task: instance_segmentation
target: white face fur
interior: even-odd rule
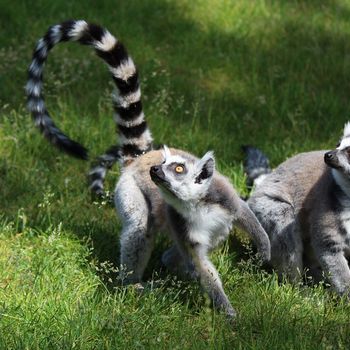
[[[350,124],[349,122],[345,124],[343,135],[342,138],[335,149],[326,153],[325,156],[325,160],[326,164],[332,168],[332,173],[334,178],[336,182],[350,198]]]
[[[335,150],[328,153],[333,153],[333,159],[326,163],[344,175],[350,178],[350,124],[349,122],[345,124],[342,138],[338,144]]]
[[[163,163],[151,168],[151,177],[161,191],[165,200],[169,203],[176,206],[184,202],[194,204],[206,195],[211,182],[215,167],[215,162],[213,152],[208,152],[199,160],[190,156],[172,155],[169,149],[165,145],[163,152],[164,159]]]

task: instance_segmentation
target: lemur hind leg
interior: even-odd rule
[[[169,271],[178,275],[182,278],[187,279],[195,279],[199,276],[196,274],[193,262],[189,259],[185,262],[183,256],[180,252],[176,245],[173,245],[162,254],[162,262]]]
[[[150,228],[150,210],[143,194],[131,176],[122,176],[117,185],[115,195],[115,204],[123,225],[120,240],[120,247],[121,255],[120,260],[121,272],[120,276],[122,280],[123,284],[128,284],[141,282],[143,274],[149,260],[154,244],[154,235]]]
[[[300,234],[296,228],[297,227],[296,218],[294,212],[294,208],[288,203],[266,196],[257,198],[253,198],[248,201],[250,207],[269,236],[271,244],[271,263],[276,269],[280,276],[285,275],[291,282],[295,282],[299,281],[303,270],[303,246]]]

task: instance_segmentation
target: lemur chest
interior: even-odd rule
[[[226,239],[232,228],[232,218],[229,212],[217,205],[213,205],[208,207],[199,208],[188,217],[188,237],[191,242],[205,245],[211,248],[215,247],[225,239]]]

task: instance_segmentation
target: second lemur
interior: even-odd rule
[[[281,274],[285,274],[292,281],[298,280],[304,272],[312,277],[316,282],[325,278],[329,280],[334,290],[341,295],[345,294],[350,295],[350,270],[348,261],[350,257],[350,122],[344,126],[343,135],[336,148],[330,151],[317,151],[302,153],[287,160],[280,165],[271,173],[265,157],[256,149],[247,147],[248,157],[246,164],[248,177],[259,182],[248,203],[269,235],[271,242],[271,262],[274,268]],[[258,175],[265,175],[261,182]],[[259,168],[259,174],[252,170]],[[255,156],[260,153],[259,159]]]

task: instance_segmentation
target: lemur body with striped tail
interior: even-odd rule
[[[102,156],[91,174],[96,176],[94,187],[99,189],[108,166],[118,158],[122,165],[122,171],[116,187],[114,201],[123,225],[120,241],[121,245],[120,259],[122,275],[125,283],[139,283],[152,252],[155,233],[161,230],[169,230],[175,245],[164,253],[162,260],[170,269],[179,269],[199,278],[202,286],[212,299],[214,306],[233,317],[235,313],[223,289],[218,273],[208,257],[208,253],[227,237],[235,223],[251,234],[263,259],[268,260],[270,256],[270,244],[267,235],[247,205],[239,197],[228,179],[216,172],[213,154],[209,151],[201,160],[184,151],[174,149],[152,150],[152,137],[145,121],[141,103],[141,96],[136,69],[132,60],[127,54],[125,49],[106,29],[80,21],[72,21],[51,27],[45,36],[39,42],[34,52],[33,61],[29,70],[29,80],[27,85],[28,105],[33,115],[34,120],[46,137],[54,144],[68,153],[81,158],[87,158],[87,150],[79,144],[72,141],[54,125],[45,107],[42,95],[41,86],[43,64],[50,49],[60,41],[76,41],[94,47],[97,53],[107,64],[114,80],[117,90],[114,96],[115,118],[119,134],[119,145]]]

